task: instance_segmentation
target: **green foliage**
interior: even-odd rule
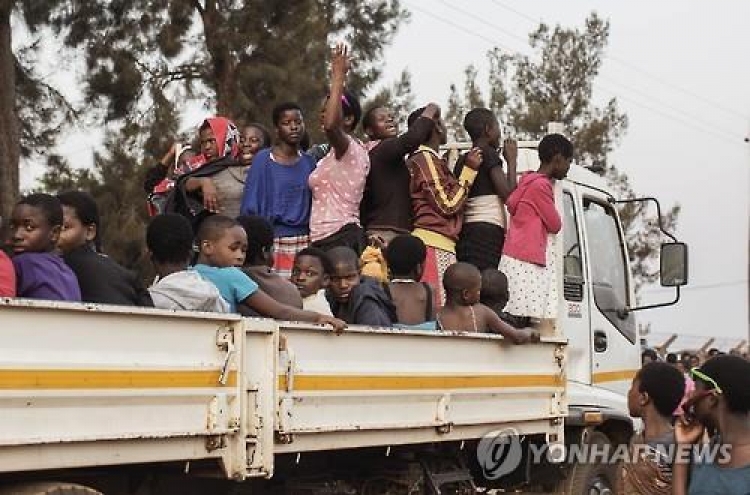
[[[609,34],[609,23],[593,13],[586,20],[583,29],[573,29],[542,24],[530,35],[530,45],[534,52],[534,56],[504,54],[498,47],[487,54],[490,68],[488,106],[506,123],[514,127],[516,136],[526,139],[538,139],[542,137],[549,122],[562,122],[576,147],[576,163],[606,176],[619,198],[636,198],[627,176],[619,171],[609,161],[609,156],[626,131],[628,123],[626,115],[619,110],[616,99],[610,99],[602,108],[593,104],[593,84],[600,69]],[[631,204],[621,208],[621,216],[637,288],[658,278],[658,246],[664,240],[653,212],[644,204]],[[484,104],[478,84],[476,70],[470,65],[466,70],[463,96],[453,84],[446,111],[446,125],[458,139],[466,138],[461,123],[463,116],[470,108]],[[662,219],[665,228],[671,232],[676,228],[679,209],[678,205],[670,207]]]

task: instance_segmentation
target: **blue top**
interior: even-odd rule
[[[49,252],[26,252],[14,256],[12,260],[16,275],[17,288],[16,295],[20,298],[71,301],[81,301],[81,294],[77,277],[72,270],[59,255]]]
[[[230,306],[230,312],[236,312],[237,305],[255,293],[258,289],[258,285],[254,281],[238,268],[234,267],[226,267],[220,268],[202,264],[198,264],[194,266],[194,270],[207,280],[213,283],[218,289],[222,297],[227,301]]]
[[[721,467],[711,463],[696,463],[692,465],[688,493],[690,495],[746,495],[750,494],[750,466],[735,468]]]
[[[316,167],[315,158],[303,153],[293,165],[279,164],[273,160],[270,147],[257,153],[247,174],[240,210],[242,215],[257,215],[266,218],[273,225],[275,238],[296,236],[308,234],[312,198],[308,183],[308,177]]]

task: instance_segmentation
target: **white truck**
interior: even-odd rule
[[[631,275],[617,211],[602,179],[580,167],[573,167],[567,180],[557,183],[559,207],[564,219],[563,242],[558,243],[560,311],[554,333],[537,344],[515,346],[494,335],[351,327],[339,336],[322,327],[235,316],[22,300],[0,300],[0,494],[49,495],[189,495],[261,493],[330,494],[474,493],[475,487],[553,489],[561,493],[611,493],[615,481],[612,465],[531,463],[530,446],[578,443],[626,443],[634,429],[622,396],[641,359],[633,316]],[[676,287],[686,282],[686,248],[671,242],[662,249],[662,282]],[[511,430],[523,447],[511,470],[496,478],[491,469],[502,463],[503,435]],[[521,170],[537,167],[532,145],[521,150]]]

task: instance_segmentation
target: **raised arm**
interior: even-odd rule
[[[260,289],[258,289],[251,295],[241,302],[250,308],[260,315],[280,320],[293,321],[301,321],[314,323],[331,325],[336,333],[340,333],[346,327],[346,323],[339,319],[326,315],[321,314],[292,307],[281,303],[272,298]]]
[[[434,119],[440,114],[440,109],[438,105],[434,103],[430,103],[426,107],[418,119],[412,124],[406,132],[394,139],[388,139],[382,142],[376,149],[386,162],[394,162],[407,155],[412,153],[429,138],[434,126]]]
[[[503,202],[507,202],[508,198],[516,186],[517,154],[518,156],[517,144],[514,139],[506,139],[503,154],[508,166],[507,174],[502,168],[499,156],[495,155],[491,157],[484,157],[484,160],[490,160],[498,162],[496,167],[494,163],[490,165],[490,177],[492,181],[494,190]]]
[[[445,215],[453,215],[462,208],[468,197],[468,193],[476,177],[478,168],[482,158],[481,150],[474,148],[468,153],[465,163],[460,175],[457,179],[450,174],[443,176],[439,173],[439,166],[438,159],[428,152],[424,152],[414,156],[409,159],[412,174],[419,174],[418,184],[428,191],[427,198],[438,211]]]
[[[327,138],[334,150],[336,157],[340,159],[346,152],[349,145],[350,139],[342,127],[343,120],[342,103],[342,98],[344,94],[344,87],[346,75],[350,66],[347,47],[343,44],[339,43],[334,49],[332,53],[331,68],[331,77],[329,95],[324,108],[323,127]]]

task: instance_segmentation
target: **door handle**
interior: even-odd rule
[[[594,333],[593,342],[594,347],[594,351],[599,353],[607,351],[608,346],[608,340],[607,335],[604,331],[600,330],[596,330]]]

